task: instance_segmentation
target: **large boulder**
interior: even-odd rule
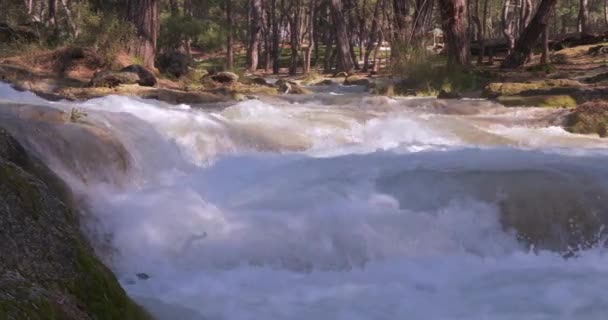
[[[590,134],[597,134],[601,137],[605,137],[608,136],[608,102],[604,101],[591,101],[583,104],[574,109],[567,119],[565,129],[573,133]]]
[[[344,81],[344,85],[350,86],[352,85],[369,86],[370,84],[370,79],[360,76],[355,75],[351,75],[351,76],[346,77]]]
[[[189,68],[192,62],[190,57],[184,53],[176,52],[161,54],[157,59],[157,66],[161,72],[171,75],[177,78],[187,75],[189,72]]]
[[[225,84],[228,83],[234,83],[238,81],[240,77],[236,74],[231,72],[223,71],[224,72],[219,72],[211,76],[211,78],[213,81]]]
[[[131,72],[125,72],[105,70],[97,72],[90,81],[90,86],[95,87],[107,87],[112,88],[116,87],[120,85],[129,84],[135,84],[139,83],[140,79],[137,73]]]
[[[96,257],[93,250],[80,232],[78,209],[74,207],[71,194],[65,184],[6,131],[0,128],[0,231],[0,315],[0,319],[64,319],[68,320],[119,319],[150,319],[148,315],[130,300],[113,275]]]
[[[152,87],[157,84],[157,80],[155,76],[151,71],[144,67],[140,65],[131,65],[121,69],[120,73],[121,72],[129,72],[137,74],[139,78],[138,84],[142,86],[147,86]]]

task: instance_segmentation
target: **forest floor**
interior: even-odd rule
[[[223,52],[209,53],[193,52],[194,60],[193,75],[177,79],[156,73],[158,84],[154,89],[135,85],[121,86],[109,88],[89,88],[89,82],[96,72],[107,68],[103,61],[94,51],[87,49],[74,50],[70,48],[50,50],[24,51],[17,55],[0,57],[0,80],[11,84],[18,89],[32,91],[48,99],[65,99],[78,100],[110,94],[133,95],[161,99],[169,102],[200,103],[243,99],[243,95],[277,94],[277,89],[265,84],[251,83],[255,77],[272,77],[292,81],[294,85],[337,84],[350,83],[367,85],[372,93],[390,95],[439,95],[444,98],[473,97],[485,97],[497,100],[506,105],[573,107],[583,102],[608,96],[608,49],[592,53],[590,49],[605,43],[568,48],[552,53],[550,65],[539,65],[538,55],[524,67],[516,70],[504,70],[499,67],[499,57],[492,66],[486,64],[472,67],[474,80],[459,74],[454,80],[450,74],[430,72],[426,65],[420,67],[418,72],[401,71],[401,75],[393,75],[385,65],[377,75],[356,73],[348,79],[318,72],[307,75],[289,76],[283,67],[279,75],[272,75],[261,70],[254,75],[240,74],[241,80],[235,84],[216,84],[201,78],[208,71],[219,69],[224,58]],[[125,54],[118,54],[112,63],[112,68],[116,70],[133,63],[133,59]],[[236,48],[235,60],[237,66],[244,63],[242,51]],[[444,62],[440,55],[433,58],[440,67]],[[472,82],[471,86],[461,86],[462,82]]]

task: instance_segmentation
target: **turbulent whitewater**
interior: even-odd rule
[[[608,209],[608,144],[601,138],[569,134],[558,126],[565,112],[559,110],[506,108],[481,100],[390,99],[353,92],[322,92],[306,97],[263,98],[229,105],[173,106],[149,100],[112,96],[81,103],[49,102],[0,86],[0,100],[40,105],[67,111],[78,108],[86,112],[86,125],[112,132],[102,140],[123,146],[99,152],[101,145],[74,136],[69,125],[54,127],[52,136],[17,126],[11,127],[81,194],[88,214],[84,228],[129,294],[161,319],[602,319],[608,314],[608,259],[604,247]],[[112,152],[122,155],[119,166],[107,166]],[[69,149],[73,139],[82,139],[82,147]],[[44,146],[59,140],[65,143],[52,149]]]

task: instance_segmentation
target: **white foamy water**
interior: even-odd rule
[[[196,109],[122,97],[99,98],[79,105],[89,113],[88,121],[112,129],[133,155],[137,183],[120,187],[91,183],[86,190],[94,218],[86,226],[91,234],[104,234],[114,252],[105,255],[127,292],[161,319],[571,319],[605,319],[607,312],[608,259],[601,245],[575,253],[575,258],[565,259],[547,242],[539,242],[542,248],[532,248],[519,241],[512,226],[529,226],[533,230],[556,230],[561,211],[589,211],[592,216],[602,217],[608,191],[607,142],[596,137],[572,135],[548,123],[536,121],[551,111],[507,109],[482,104],[481,112],[439,111],[438,107],[425,107],[427,100],[393,100],[352,95],[320,94],[307,100],[270,99],[242,102],[223,109]],[[115,117],[138,118],[126,129]],[[159,134],[148,139],[140,133],[152,128]],[[146,281],[137,277],[138,272],[150,275]],[[589,229],[606,220],[598,219]]]

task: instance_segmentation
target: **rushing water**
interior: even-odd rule
[[[353,93],[344,94],[327,92],[308,97],[272,98],[243,102],[224,108],[201,109],[122,97],[100,98],[76,105],[88,112],[86,122],[112,132],[129,153],[131,171],[110,173],[129,177],[121,183],[108,183],[113,179],[90,179],[84,183],[70,177],[82,167],[75,149],[71,168],[54,161],[54,168],[72,182],[75,189],[87,197],[90,214],[86,229],[129,293],[161,319],[603,319],[608,315],[608,260],[603,249],[604,223],[608,222],[608,143],[596,137],[573,135],[556,126],[563,112],[540,109],[508,109],[483,101],[439,101],[431,99],[396,100]],[[1,86],[0,98],[46,105],[67,110],[75,105],[70,103],[46,103]],[[66,157],[59,152],[54,153],[38,146],[38,152],[48,159]],[[57,136],[69,135],[70,130],[57,130]]]

